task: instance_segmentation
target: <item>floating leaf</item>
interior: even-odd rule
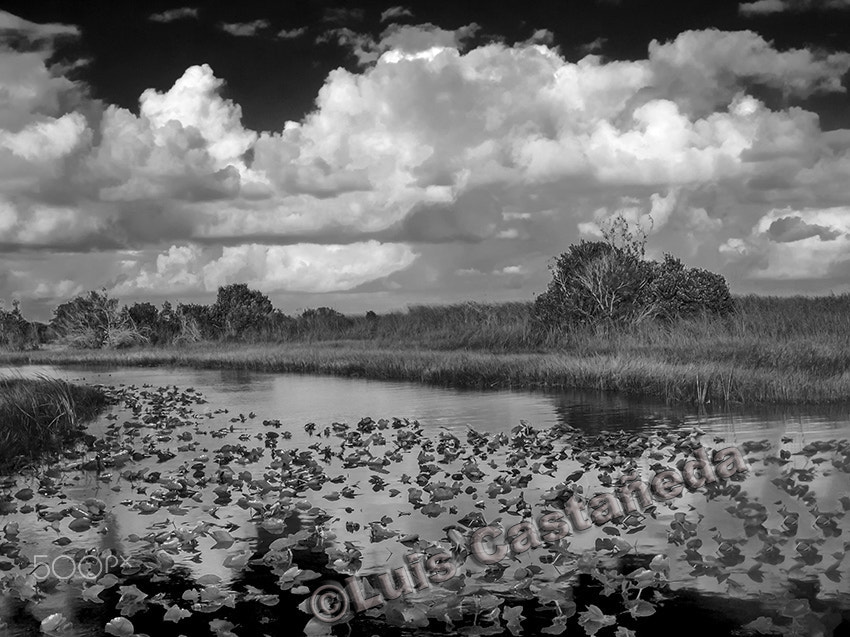
[[[87,601],[92,603],[101,604],[105,602],[98,596],[107,588],[100,584],[94,584],[84,589],[82,593],[82,598]]]
[[[567,617],[562,615],[557,615],[553,620],[551,625],[541,629],[541,632],[545,634],[558,635],[563,634],[566,630]]]
[[[70,530],[77,532],[82,532],[86,531],[91,528],[91,521],[87,518],[75,518],[69,525]]]
[[[56,613],[50,615],[41,621],[40,626],[41,632],[50,635],[56,635],[70,628],[70,622],[60,613]]]
[[[522,607],[520,606],[511,607],[505,606],[502,610],[502,617],[506,622],[506,626],[512,635],[517,636],[522,634],[522,630],[521,621],[526,618],[522,614]]]
[[[221,619],[216,619],[209,622],[210,630],[216,637],[239,637],[231,630],[236,627],[233,623]]]
[[[616,617],[609,615],[605,615],[596,605],[589,605],[587,610],[579,614],[579,623],[584,629],[588,636],[593,636],[602,628],[616,624]]]
[[[116,637],[130,637],[134,634],[135,630],[132,622],[123,617],[116,617],[108,622],[105,628],[105,632]]]
[[[633,618],[647,617],[655,614],[656,610],[655,606],[647,601],[638,599],[628,602],[626,605],[629,612]]]
[[[190,611],[181,608],[176,605],[168,607],[163,618],[164,620],[176,623],[193,615]]]

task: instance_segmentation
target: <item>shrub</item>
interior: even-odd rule
[[[125,347],[145,342],[146,338],[136,329],[126,307],[119,310],[117,299],[110,298],[104,289],[100,293],[93,291],[75,298],[58,306],[51,321],[51,328],[71,346],[79,348]]]
[[[288,330],[288,338],[302,338],[308,340],[322,340],[342,338],[346,338],[346,331],[355,324],[355,320],[329,307],[321,307],[304,310],[294,321],[290,319]]]
[[[213,340],[219,337],[220,331],[212,306],[197,304],[188,304],[178,303],[176,314],[179,326],[177,340],[181,342],[195,342],[201,340]]]
[[[657,299],[660,318],[670,320],[680,317],[689,317],[705,313],[721,316],[729,315],[734,309],[734,303],[725,278],[721,275],[699,268],[685,268],[679,259],[667,254],[662,263],[655,265],[655,279],[653,283],[653,291]]]
[[[178,310],[176,314],[178,322],[178,330],[171,342],[177,344],[187,344],[199,342],[204,339],[202,329],[199,325],[198,319],[194,317],[190,314],[182,311],[182,307],[178,306]]]
[[[15,300],[12,304],[12,310],[5,310],[0,303],[0,347],[17,350],[29,349],[35,347],[40,343],[39,332],[37,326],[31,323],[24,318],[20,310],[19,302]]]
[[[338,311],[328,307],[320,307],[318,308],[304,310],[298,320],[299,326],[303,329],[310,329],[343,330],[352,323],[351,319]]]
[[[707,313],[724,316],[732,312],[734,307],[726,280],[721,275],[697,268],[685,268],[681,261],[668,254],[661,263],[644,259],[646,235],[642,232],[632,232],[623,218],[618,216],[603,233],[605,241],[585,242],[571,245],[551,266],[552,278],[546,291],[535,299],[534,310],[538,323],[548,328],[562,328],[583,325],[606,329],[615,326],[634,326],[648,319],[659,318],[667,320]]]
[[[127,312],[136,329],[143,335],[152,340],[156,335],[158,328],[158,310],[152,303],[146,302],[137,302],[127,308]]]
[[[251,289],[244,283],[219,287],[216,302],[211,309],[211,317],[222,336],[229,337],[240,336],[247,332],[252,331],[256,332],[264,328],[273,311],[272,303],[266,295],[256,290]]]
[[[606,242],[581,242],[571,246],[550,267],[553,276],[546,291],[535,299],[535,315],[542,324],[548,327],[563,327],[576,325],[607,326],[637,323],[654,315],[656,308],[652,292],[653,272],[652,265],[633,252]]]
[[[156,332],[152,340],[158,344],[171,344],[181,331],[181,322],[180,318],[169,301],[164,301],[157,315],[156,326]]]

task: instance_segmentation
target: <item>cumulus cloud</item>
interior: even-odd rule
[[[299,27],[301,28],[285,29],[278,32],[276,37],[280,39],[296,39],[307,33],[307,27]]]
[[[77,208],[52,206],[40,204],[18,204],[0,196],[0,245],[19,247],[71,247],[97,232],[103,224],[102,220]]]
[[[593,54],[570,62],[541,35],[532,42],[472,44],[477,25],[451,30],[429,25],[391,25],[378,38],[339,28],[330,36],[352,48],[364,66],[358,70],[335,69],[327,76],[310,114],[273,132],[246,129],[239,105],[222,97],[223,81],[206,65],[189,67],[167,91],[142,91],[137,111],[108,105],[91,118],[84,88],[49,65],[44,51],[1,51],[0,76],[14,99],[0,96],[1,242],[11,251],[38,250],[66,280],[69,250],[79,250],[79,264],[97,262],[106,267],[77,266],[86,287],[110,286],[123,294],[207,293],[223,282],[244,281],[268,291],[323,293],[394,288],[432,294],[447,288],[506,295],[515,285],[543,288],[546,260],[582,235],[597,237],[604,222],[619,214],[648,230],[651,255],[671,251],[729,275],[733,282],[790,278],[791,264],[809,280],[813,272],[828,271],[845,255],[848,227],[839,217],[850,197],[850,132],[823,131],[816,113],[770,103],[770,89],[803,98],[818,93],[843,92],[842,78],[850,68],[848,53],[780,49],[753,32],[688,31],[669,41],[651,43],[644,59],[611,62]],[[813,250],[825,263],[817,269],[805,250]]]
[[[379,21],[384,22],[405,17],[414,17],[413,13],[409,8],[401,6],[392,6],[382,12]]]
[[[243,158],[256,139],[256,134],[241,127],[241,108],[217,94],[223,82],[214,76],[210,68],[205,65],[188,69],[169,91],[162,93],[152,90],[145,91],[139,100],[139,117],[124,109],[110,105],[104,114],[101,125],[102,140],[89,159],[88,168],[101,184],[100,197],[109,201],[171,198],[204,199],[233,196],[239,192],[241,178],[250,175]]]
[[[0,131],[0,144],[8,151],[14,155],[30,162],[45,162],[54,160],[67,155],[80,145],[87,137],[88,130],[85,118],[77,113],[69,113],[59,117],[31,123],[24,128],[16,132],[11,132],[7,130]]]
[[[375,62],[386,52],[417,53],[449,47],[454,48],[462,48],[481,28],[475,23],[452,30],[446,30],[432,24],[428,23],[414,26],[393,24],[388,27],[378,39],[368,34],[357,32],[347,27],[331,29],[317,38],[317,42],[334,42],[349,49],[362,65],[368,65]]]
[[[241,23],[222,23],[218,26],[221,30],[235,37],[252,37],[257,35],[270,27],[270,21],[263,19],[258,19],[253,21]]]
[[[739,11],[742,15],[749,16],[789,12],[819,11],[832,10],[843,10],[850,9],[850,0],[757,0],[750,2],[739,3]]]
[[[773,241],[780,242],[793,242],[814,237],[818,237],[821,241],[829,241],[841,236],[842,233],[837,229],[821,225],[808,223],[801,218],[796,216],[785,216],[773,221],[768,228],[767,234]]]
[[[197,8],[187,7],[182,7],[164,11],[160,13],[151,14],[148,19],[155,22],[167,23],[179,20],[192,19],[198,18],[199,12]]]
[[[79,36],[80,31],[76,26],[56,23],[40,24],[28,21],[5,11],[0,10],[0,41],[5,42],[23,40],[31,44],[40,43],[51,43],[58,38]]]
[[[589,42],[580,46],[581,52],[586,55],[596,53],[602,50],[607,41],[607,38],[600,36]]]
[[[381,244],[377,240],[343,245],[296,244],[285,246],[275,246],[248,244],[223,248],[219,257],[210,257],[198,246],[173,246],[165,253],[157,255],[155,263],[142,267],[134,277],[126,279],[115,288],[116,293],[132,293],[140,291],[169,291],[173,293],[201,290],[212,292],[222,285],[237,282],[245,282],[266,292],[299,292],[322,293],[349,290],[370,281],[382,278],[409,266],[417,256],[409,246],[398,244]],[[125,269],[132,270],[135,264],[129,261]]]
[[[51,63],[56,45],[79,36],[79,29],[75,25],[55,24],[36,24],[0,10],[0,114],[0,128],[13,133],[36,121],[46,122],[50,118],[64,114],[61,109],[76,105],[80,99],[81,87],[74,81],[62,74],[73,71],[73,65],[67,66]]]
[[[833,270],[850,265],[850,210],[846,206],[820,209],[772,209],[761,217],[747,237],[729,239],[719,248],[735,262],[747,264],[749,278],[767,280],[822,280],[824,285],[830,285],[829,275]]]
[[[80,283],[67,279],[63,279],[58,281],[41,281],[36,284],[27,295],[28,298],[57,300],[64,301],[84,293],[85,289]]]
[[[272,246],[250,245],[224,248],[222,256],[204,267],[204,281],[208,290],[216,289],[220,285],[240,281],[249,281],[264,290],[271,291],[331,292],[351,289],[366,282],[381,278],[407,267],[414,261],[415,254],[408,246],[397,244],[382,244],[374,241],[342,245],[297,244],[288,246]]]
[[[681,106],[691,112],[702,114],[710,112],[729,100],[742,86],[751,83],[779,90],[788,96],[807,97],[816,93],[847,92],[841,81],[850,67],[850,54],[845,52],[827,53],[805,49],[794,49],[779,51],[766,40],[752,31],[723,32],[711,29],[702,31],[685,31],[671,42],[663,43],[654,40],[649,47],[649,59],[652,70],[666,96],[671,97]]]
[[[523,44],[530,45],[540,44],[543,45],[551,45],[554,41],[554,36],[553,32],[544,28],[535,30],[531,37]]]

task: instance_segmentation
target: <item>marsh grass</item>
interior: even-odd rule
[[[312,323],[293,333],[256,333],[241,341],[204,342],[175,346],[93,351],[41,351],[0,355],[8,363],[165,365],[331,374],[391,380],[404,380],[456,387],[493,388],[565,387],[616,391],[674,402],[723,404],[788,403],[850,403],[850,295],[827,297],[738,297],[736,314],[723,319],[699,317],[668,324],[646,323],[628,331],[544,330],[534,322],[531,303],[478,304],[470,303],[442,306],[414,306],[406,312],[351,317],[344,323]]]
[[[106,396],[96,388],[71,384],[64,381],[45,377],[32,379],[18,378],[0,378],[0,472],[6,472],[49,453],[55,452],[79,439],[83,434],[83,423],[92,418],[106,406]]]

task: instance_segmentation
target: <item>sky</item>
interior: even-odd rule
[[[265,292],[285,312],[326,305],[345,312],[385,311],[422,303],[528,301],[546,288],[551,260],[578,240],[597,240],[604,225],[620,215],[646,231],[650,259],[673,253],[688,265],[722,273],[737,294],[824,294],[850,292],[850,0],[581,0],[333,3],[316,0],[195,3],[29,0],[3,3],[0,12],[0,300],[20,299],[26,314],[45,320],[57,304],[88,290],[104,288],[124,301],[210,302],[219,286],[240,281]]]

